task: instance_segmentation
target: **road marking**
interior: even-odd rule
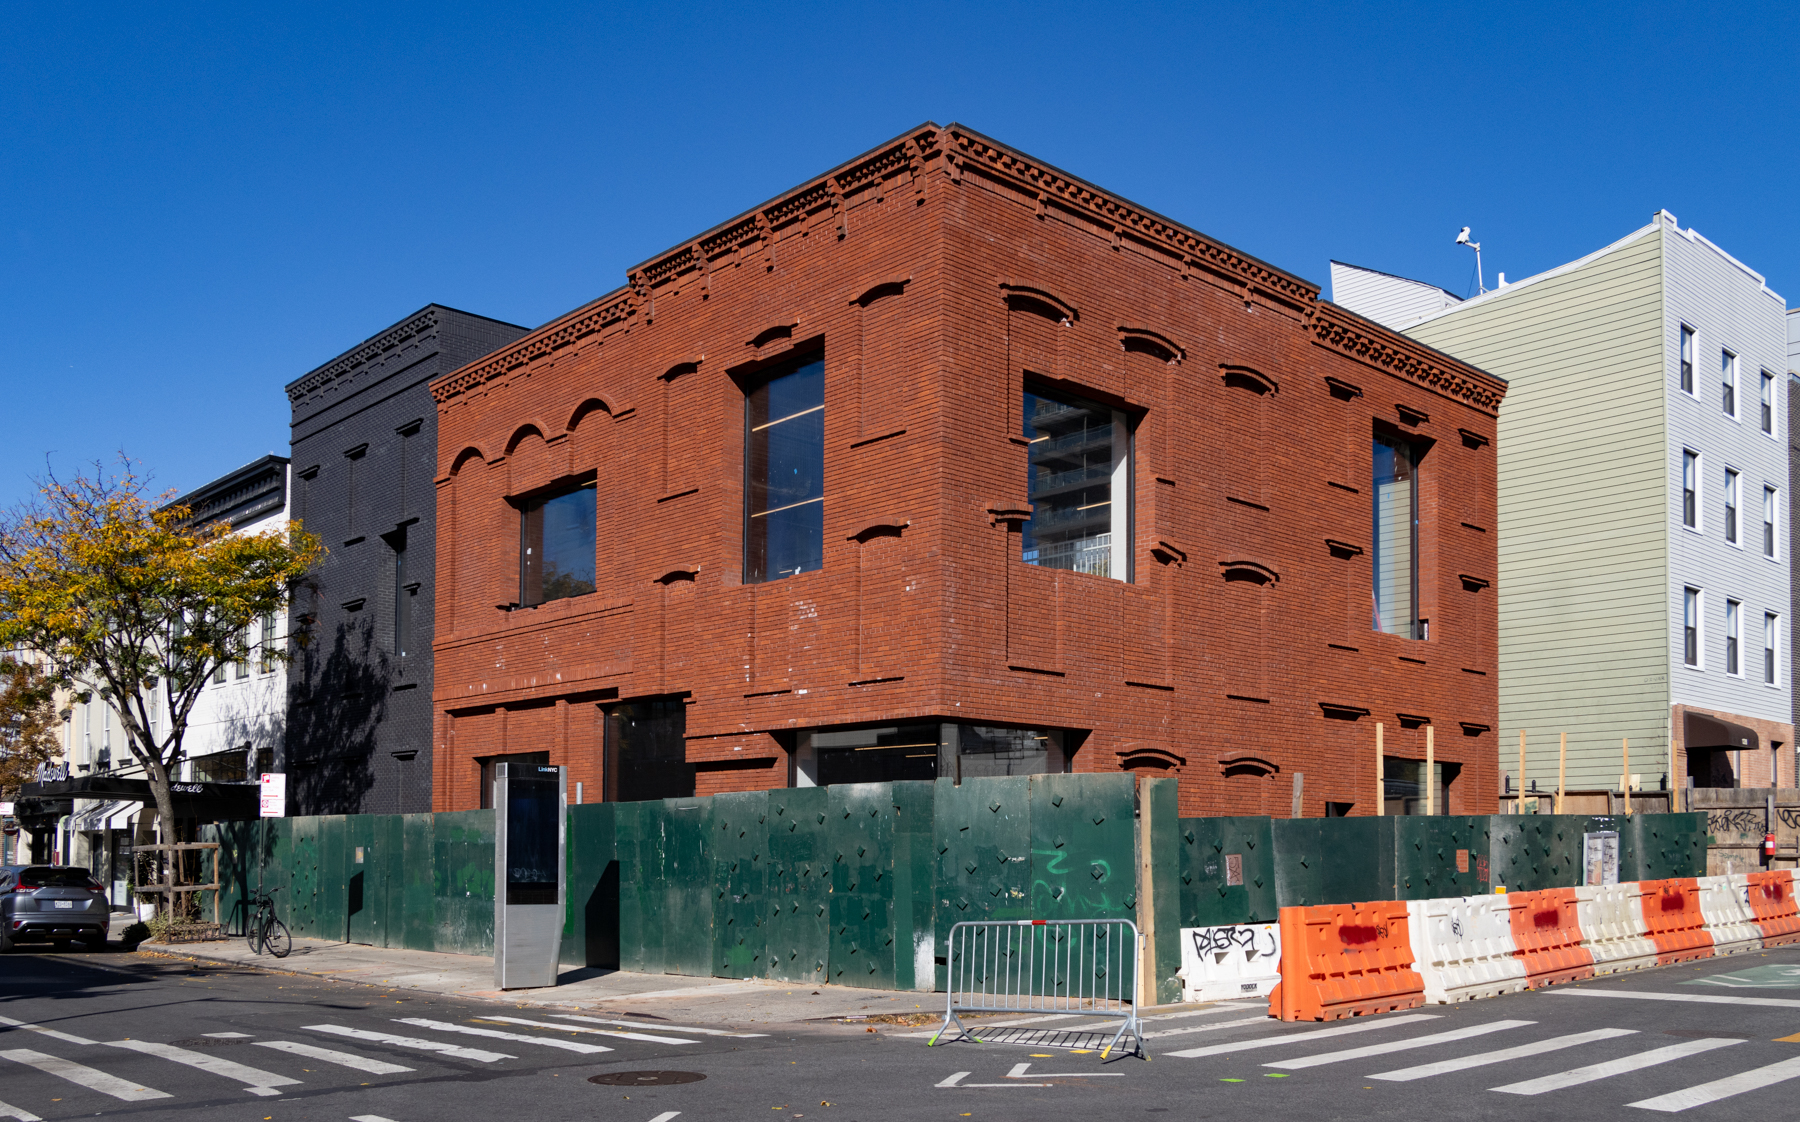
[[[1611,998],[1717,1004],[1761,1006],[1785,1008],[1800,1008],[1800,999],[1787,999],[1701,994],[1680,994],[1639,991],[1555,988],[1547,991],[1551,994]]]
[[[18,1122],[42,1122],[41,1118],[20,1108],[12,1106],[0,1101],[0,1118],[7,1118],[14,1119]]]
[[[613,1020],[573,1014],[550,1014],[556,1018],[600,1024],[619,1026],[630,1028],[642,1028],[686,1033],[737,1038],[762,1038],[769,1034],[743,1032],[714,1029],[619,1020]]]
[[[9,1018],[0,1017],[0,1024],[13,1029],[21,1029],[33,1031],[52,1038],[79,1045],[92,1045],[98,1043],[93,1040],[47,1028],[34,1024],[17,1021]]]
[[[1185,1035],[1211,1031],[1239,1026],[1268,1023],[1270,1019],[1265,1013],[1253,1017],[1238,1019],[1198,1026],[1189,1026],[1143,1033],[1142,1037],[1146,1040],[1181,1035]]]
[[[669,1111],[661,1114],[650,1120],[650,1122],[669,1122],[678,1117],[681,1112],[677,1111]]]
[[[594,1054],[608,1052],[614,1050],[607,1046],[557,1040],[498,1030],[480,1028],[421,1018],[394,1018],[395,1022],[429,1029],[539,1045],[585,1054]]]
[[[351,1116],[348,1122],[392,1122],[394,1121],[381,1116],[369,1115],[361,1115],[359,1116]]]
[[[1704,1038],[1651,1050],[1631,1056],[1599,1063],[1551,1075],[1492,1088],[1496,1092],[1526,1095],[1534,1095],[1579,1085],[1665,1063],[1724,1047],[1742,1043],[1740,1039]]]
[[[1537,1022],[1521,1020],[1500,1021],[1395,1041],[1346,1049],[1282,1061],[1267,1062],[1263,1066],[1293,1069],[1300,1069],[1456,1041],[1514,1028],[1529,1026]]]
[[[1627,1104],[1632,1107],[1665,1112],[1676,1112],[1800,1077],[1800,1058],[1794,1058],[1664,1095]]]
[[[960,1082],[972,1073],[967,1071],[955,1073],[934,1085],[938,1088],[960,1089],[969,1088],[1021,1087],[1044,1087],[1050,1085],[1043,1083],[1012,1082],[1008,1083],[984,1083],[968,1084]]]
[[[139,1040],[108,1041],[109,1046],[155,1056],[245,1084],[245,1091],[261,1096],[279,1095],[278,1087],[298,1084],[302,1081],[202,1053],[188,1050],[171,1045]]]
[[[228,1039],[250,1039],[252,1034],[248,1034],[236,1032],[218,1032],[202,1034],[207,1038]]]
[[[75,1062],[26,1049],[0,1051],[1,1057],[34,1067],[44,1072],[124,1101],[143,1101],[172,1097],[166,1093],[141,1086]]]
[[[302,1026],[306,1031],[316,1031],[363,1040],[440,1053],[444,1055],[488,1063],[504,1059],[517,1059],[512,1055],[459,1046],[433,1040],[408,1037],[329,1024]]]
[[[1014,1065],[1005,1078],[1012,1079],[1037,1078],[1102,1077],[1124,1077],[1124,1072],[1047,1073],[1027,1074],[1031,1064],[1027,1062],[1021,1062]]]
[[[1267,1008],[1267,1002],[1245,1002],[1236,1001],[1215,1003],[1199,1010],[1140,1016],[1140,1022],[1183,1019],[1211,1015],[1222,1012],[1254,1008]]]
[[[1383,1020],[1361,1021],[1347,1025],[1295,1034],[1291,1034],[1203,1047],[1167,1053],[1170,1057],[1195,1058],[1224,1054],[1259,1048],[1292,1044],[1301,1045],[1312,1040],[1364,1032],[1437,1019],[1441,1016],[1433,1014],[1410,1014]]]
[[[954,1074],[934,1085],[939,1088],[953,1088],[958,1086],[961,1080],[969,1076],[972,1072],[963,1071]]]
[[[1686,985],[1712,985],[1730,988],[1800,988],[1800,965],[1790,964],[1773,964],[1753,967],[1726,974],[1708,976],[1679,983]]]
[[[297,1042],[276,1040],[253,1042],[257,1046],[331,1063],[374,1074],[394,1074],[414,1071],[415,1069],[353,1054]]]
[[[490,1021],[553,1029],[558,1031],[602,1035],[640,1041],[681,1045],[698,1043],[693,1040],[676,1037],[661,1036],[616,1029],[601,1029],[557,1024],[550,1022],[505,1016],[490,1016],[481,1019]]]
[[[1637,1030],[1629,1030],[1608,1028],[1556,1037],[1510,1048],[1375,1074],[1368,1077],[1390,1081],[1409,1081],[1559,1050],[1586,1043],[1635,1034]]]

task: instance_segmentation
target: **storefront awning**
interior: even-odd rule
[[[1760,738],[1755,730],[1724,720],[1687,711],[1684,715],[1684,744],[1687,751],[1730,750],[1757,749],[1760,745]]]
[[[129,800],[88,801],[85,807],[78,807],[71,818],[71,828],[77,831],[95,831],[127,828],[131,818],[139,809],[142,804]]]
[[[38,801],[47,812],[57,801],[63,804],[62,814],[77,813],[65,800],[97,800],[141,804],[154,804],[148,779],[90,775],[23,784],[18,799],[22,805],[29,800]],[[214,821],[257,819],[259,812],[259,784],[208,783],[173,783],[170,789],[175,817]]]

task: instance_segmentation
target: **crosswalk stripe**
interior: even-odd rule
[[[1793,1058],[1667,1094],[1627,1104],[1632,1107],[1663,1112],[1677,1112],[1800,1077],[1800,1058]]]
[[[166,1093],[136,1084],[72,1061],[26,1049],[0,1051],[1,1057],[36,1068],[41,1071],[124,1101],[143,1101],[172,1097]]]
[[[566,1014],[550,1014],[557,1018],[598,1024],[695,1034],[736,1038],[763,1038],[768,1034],[674,1025],[599,1018],[584,1015]]]
[[[681,1045],[698,1043],[693,1040],[677,1037],[662,1036],[617,1029],[599,1029],[505,1016],[489,1016],[481,1019],[498,1022],[545,1028],[567,1032],[604,1035],[611,1037],[650,1042]]]
[[[1534,1024],[1534,1021],[1516,1020],[1503,1020],[1453,1030],[1378,1044],[1369,1045],[1280,1061],[1267,1062],[1263,1066],[1291,1069],[1302,1069],[1371,1056],[1447,1043]]]
[[[0,1017],[0,1024],[9,1028],[28,1030],[69,1043],[81,1045],[94,1045],[96,1041],[34,1024],[19,1021],[4,1017]]]
[[[1197,1026],[1190,1026],[1146,1032],[1141,1035],[1147,1040],[1180,1035],[1187,1035],[1239,1026],[1268,1023],[1269,1018],[1266,1014]]]
[[[324,1062],[331,1063],[373,1074],[394,1074],[414,1071],[415,1069],[346,1052],[323,1048],[303,1043],[281,1040],[267,1041],[253,1041],[255,1045]]]
[[[1441,1018],[1436,1014],[1408,1014],[1401,1016],[1364,1021],[1296,1034],[1287,1034],[1164,1053],[1168,1057],[1195,1058],[1225,1054],[1266,1047],[1288,1045],[1302,1045],[1310,1041],[1401,1026]]]
[[[1579,1085],[1665,1063],[1728,1046],[1743,1043],[1741,1039],[1705,1038],[1668,1046],[1551,1075],[1491,1088],[1497,1092],[1526,1095],[1534,1095]]]
[[[429,1029],[539,1045],[586,1054],[595,1054],[613,1051],[610,1047],[571,1041],[558,1040],[490,1029],[485,1029],[421,1018],[393,1018],[395,1022]]]
[[[330,1024],[302,1026],[306,1031],[317,1031],[362,1040],[439,1053],[451,1057],[489,1063],[504,1059],[516,1059],[513,1055],[465,1047],[434,1040],[403,1036]]]
[[[1389,1081],[1409,1081],[1559,1050],[1590,1042],[1635,1034],[1637,1030],[1607,1028],[1556,1037],[1510,1048],[1375,1074],[1371,1078]]]
[[[392,1122],[394,1121],[381,1116],[371,1115],[350,1116],[349,1122]]]
[[[0,1102],[0,1118],[14,1119],[18,1122],[42,1122],[41,1117],[3,1102]]]
[[[252,1067],[214,1056],[192,1051],[171,1045],[139,1040],[108,1041],[109,1046],[151,1055],[245,1084],[245,1089],[251,1093],[266,1096],[279,1094],[277,1087],[300,1084],[302,1081]]]
[[[1560,988],[1547,991],[1556,995],[1710,1004],[1745,1005],[1784,1008],[1800,1008],[1800,999],[1769,998],[1729,995],[1664,993],[1647,991],[1571,988]]]

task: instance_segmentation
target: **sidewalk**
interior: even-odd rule
[[[678,1023],[785,1024],[851,1017],[943,1017],[943,994],[866,990],[821,984],[812,986],[640,973],[562,966],[556,988],[500,991],[495,988],[491,958],[297,939],[287,959],[252,954],[243,938],[229,940],[167,945],[145,942],[139,951],[370,985],[505,1002],[523,1007],[548,1007],[654,1017]],[[130,919],[121,916],[114,926],[114,938]]]

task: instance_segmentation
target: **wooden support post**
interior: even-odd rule
[[[1521,728],[1519,734],[1518,800],[1516,806],[1517,812],[1523,814],[1525,805],[1527,758],[1527,734],[1525,729]]]
[[[1435,795],[1436,791],[1434,759],[1434,729],[1429,723],[1426,727],[1426,751],[1425,774],[1426,800],[1426,816],[1435,816]]]
[[[1566,772],[1567,736],[1564,732],[1560,734],[1558,779],[1555,811],[1558,815],[1565,813]]]
[[[1622,766],[1621,787],[1623,794],[1624,814],[1629,817],[1632,813],[1631,806],[1629,760],[1629,743],[1628,738],[1622,738]]]
[[[1374,812],[1376,816],[1383,816],[1385,812],[1384,757],[1383,739],[1384,725],[1378,721],[1375,726],[1375,808]]]
[[[1293,778],[1291,800],[1291,810],[1290,817],[1297,819],[1303,817],[1304,801],[1303,796],[1304,774],[1300,772],[1295,772]]]

